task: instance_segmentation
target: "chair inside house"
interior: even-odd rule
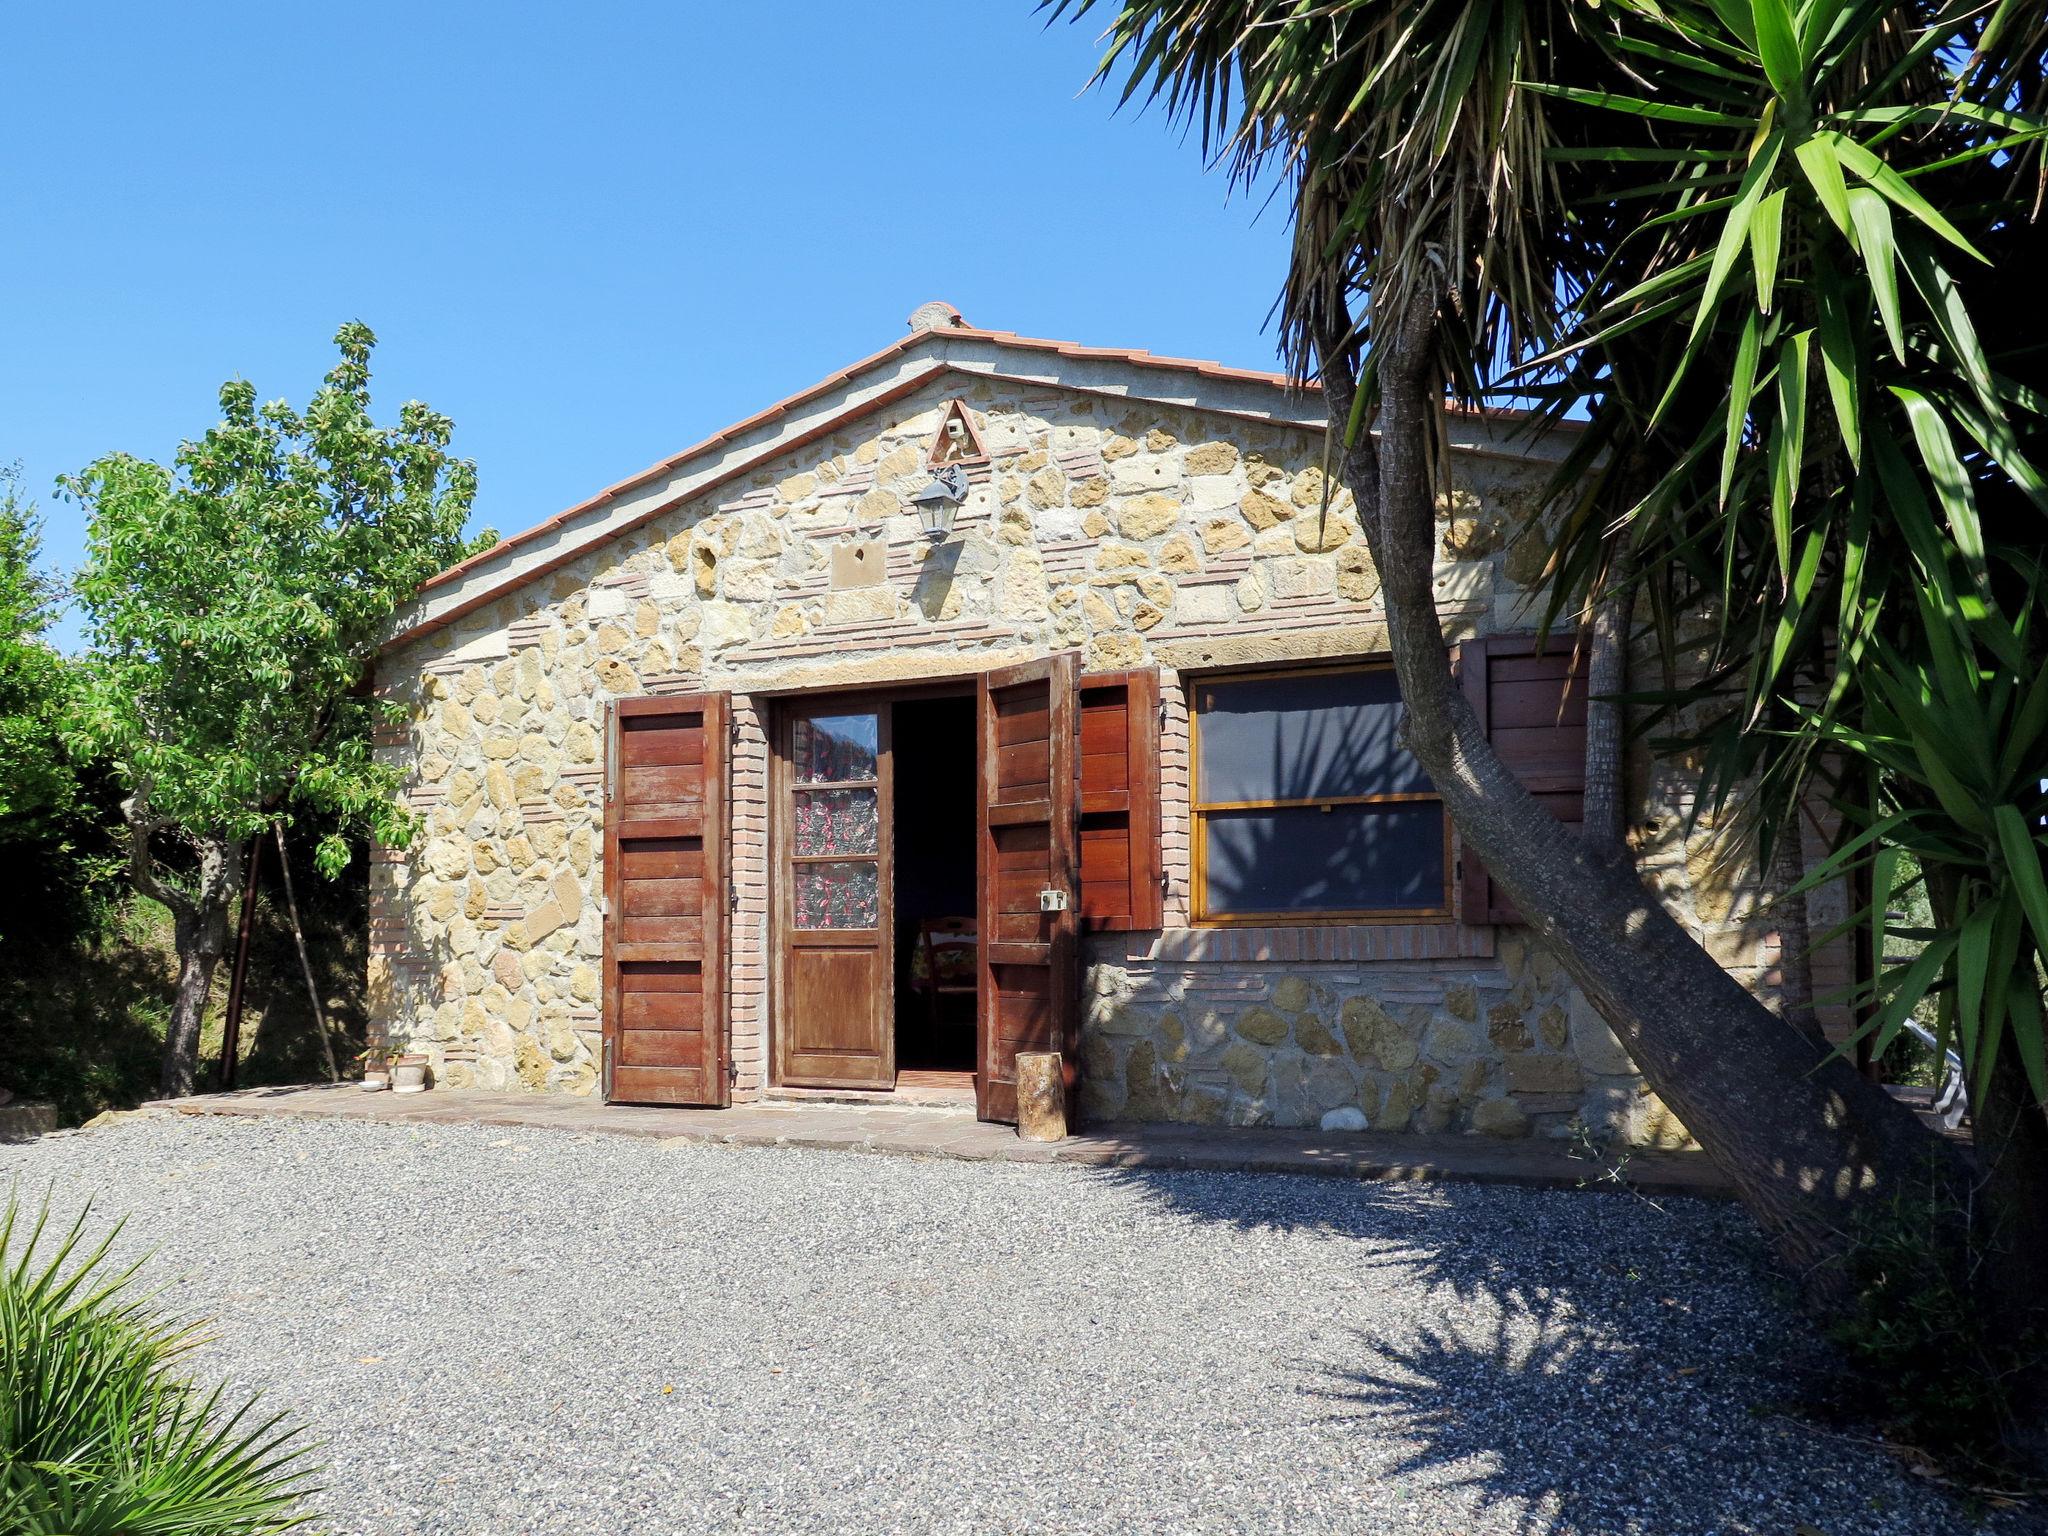
[[[978,941],[973,918],[948,917],[927,920],[920,924],[918,958],[913,961],[913,983],[924,997],[927,1028],[934,1042],[963,1026],[971,1038],[974,1027],[974,1000],[978,991]]]

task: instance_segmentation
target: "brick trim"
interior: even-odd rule
[[[756,1098],[767,1083],[768,947],[768,748],[763,707],[754,696],[732,693],[729,713],[735,732],[731,748],[730,839],[733,878],[739,899],[730,920],[728,995],[732,1058],[737,1074],[732,1096],[736,1102]]]
[[[1434,923],[1168,929],[1158,934],[1133,934],[1123,953],[1126,960],[1167,962],[1180,964],[1351,963],[1488,959],[1495,955],[1494,928],[1453,923]]]
[[[1190,756],[1189,722],[1185,694],[1178,670],[1160,668],[1159,691],[1162,717],[1159,755],[1161,867],[1165,880],[1163,908],[1166,929],[1186,929],[1190,921],[1191,867]]]

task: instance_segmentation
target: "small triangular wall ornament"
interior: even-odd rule
[[[942,414],[939,426],[927,456],[927,466],[934,468],[953,463],[967,464],[984,462],[987,454],[971,414],[961,399],[949,401]]]

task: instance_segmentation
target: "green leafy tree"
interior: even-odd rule
[[[393,616],[428,576],[482,545],[463,539],[476,484],[473,464],[450,455],[451,421],[416,401],[402,406],[396,427],[378,426],[369,409],[371,330],[353,322],[335,336],[341,359],[303,413],[280,401],[259,405],[252,384],[234,380],[219,393],[223,419],[166,467],[114,453],[64,482],[90,513],[88,558],[76,584],[91,646],[71,727],[78,742],[109,759],[123,784],[127,874],[135,889],[171,910],[181,969],[165,1044],[161,1086],[168,1095],[192,1091],[204,1006],[241,888],[245,842],[296,809],[333,817],[318,863],[331,876],[347,866],[351,833],[403,846],[413,834],[393,770],[373,762],[370,725],[377,706],[363,688],[375,649]]]
[[[55,724],[64,691],[63,659],[42,639],[57,606],[56,586],[39,568],[41,525],[34,506],[20,496],[18,466],[0,471],[0,836],[11,842],[21,838],[39,817],[46,816],[67,801],[69,787],[63,759],[50,751],[57,735]]]
[[[1279,313],[1289,365],[1324,388],[1337,478],[1351,493],[1380,571],[1408,741],[1471,846],[1724,1170],[1822,1308],[1857,1302],[1860,1235],[1912,1205],[1940,1212],[1924,1237],[1957,1291],[2012,1342],[2042,1335],[2044,1298],[2034,1280],[2045,1216],[2039,966],[2048,929],[2042,867],[2044,665],[2037,454],[2043,391],[2039,323],[2001,305],[1996,337],[1983,318],[1995,282],[2044,266],[2034,201],[2046,66],[2039,0],[1692,0],[1535,4],[1522,0],[1129,0],[1112,23],[1103,73],[1125,72],[1125,95],[1160,101],[1248,180],[1277,169],[1292,200],[1295,240]],[[1623,643],[1639,592],[1671,651],[1705,649],[1708,678],[1644,713],[1709,752],[1703,804],[1741,794],[1763,856],[1802,801],[1831,793],[1850,811],[1844,862],[1886,841],[1908,844],[1953,894],[1916,966],[1886,980],[1883,1031],[1931,987],[1942,992],[1987,1100],[1972,1158],[1938,1142],[1809,1030],[1760,1006],[1663,910],[1615,837],[1573,838],[1506,771],[1453,681],[1430,578],[1445,392],[1470,400],[1529,395],[1595,424],[1554,501],[1556,613],[1603,612],[1608,643]],[[2039,1458],[2048,1397],[2039,1361],[2012,1376],[2002,1431]]]
[[[35,507],[20,494],[19,470],[0,468],[0,847],[11,876],[0,896],[0,939],[18,943],[71,937],[94,926],[104,888],[106,845],[100,824],[104,809],[90,765],[81,768],[64,746],[61,735],[72,669],[44,637],[61,601],[60,586],[40,567],[41,525]]]

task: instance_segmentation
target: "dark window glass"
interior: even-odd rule
[[[1203,804],[1286,801],[1432,791],[1421,766],[1395,741],[1401,707],[1393,672],[1377,669],[1203,682],[1196,693],[1199,738],[1198,793]]]
[[[1441,804],[1430,802],[1205,812],[1207,916],[1435,909],[1445,906],[1445,828]]]
[[[870,713],[833,716],[820,716],[796,720],[792,731],[797,783],[826,783],[872,779],[877,775],[879,715]]]

